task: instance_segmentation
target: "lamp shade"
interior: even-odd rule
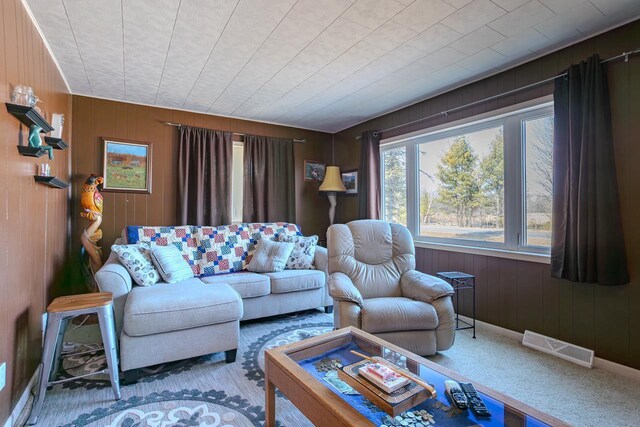
[[[322,183],[319,188],[319,191],[328,192],[342,192],[347,191],[342,181],[340,172],[340,168],[336,166],[326,166],[325,177]]]

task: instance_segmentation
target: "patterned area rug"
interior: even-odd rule
[[[264,350],[325,333],[333,329],[332,317],[317,310],[242,324],[237,361],[231,364],[225,363],[223,352],[215,354],[157,366],[145,370],[138,384],[121,386],[122,400],[115,402],[107,376],[95,376],[64,383],[50,388],[37,426],[47,427],[52,426],[78,427],[83,426],[143,427],[190,426],[261,426],[264,422]],[[103,353],[96,344],[75,344],[74,352],[84,352],[82,355],[66,358],[59,374],[60,379],[102,369],[106,365]],[[278,402],[278,422],[284,426],[310,425],[309,421],[285,398],[280,396]]]

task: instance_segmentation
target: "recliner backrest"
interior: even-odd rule
[[[328,267],[329,273],[340,272],[348,276],[360,292],[363,298],[394,297],[401,296],[400,283],[400,277],[407,270],[415,269],[415,250],[412,237],[407,228],[399,224],[378,220],[358,220],[343,224],[337,224],[330,226],[327,233],[328,245]]]

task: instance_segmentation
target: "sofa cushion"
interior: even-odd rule
[[[220,275],[202,277],[199,279],[205,283],[215,285],[225,283],[237,292],[241,298],[253,298],[268,295],[270,292],[270,278],[264,275],[250,272],[239,272]]]
[[[271,282],[271,293],[277,294],[321,288],[325,283],[325,277],[323,272],[318,270],[285,270],[280,272],[266,273],[264,275],[269,277]]]
[[[237,293],[229,286],[222,284],[210,286],[197,279],[193,278],[173,284],[168,284],[161,282],[151,287],[134,287],[128,296],[124,312],[124,322],[123,331],[130,336],[142,336],[171,331],[180,330],[232,321],[240,319],[243,313],[241,300]]]
[[[438,325],[438,319],[436,311],[432,305],[423,302],[401,297],[384,297],[382,298],[373,298],[364,300],[362,312],[362,329],[370,333],[416,330],[428,330],[435,329]]]
[[[289,256],[294,248],[294,243],[289,243],[277,242],[266,239],[261,239],[257,245],[252,258],[250,262],[247,266],[247,270],[258,273],[279,272],[284,270]]]
[[[149,252],[149,245],[144,244],[128,245],[117,245],[113,244],[111,248],[113,253],[117,255],[119,261],[127,270],[137,284],[141,286],[150,286],[160,281],[160,275],[151,260]]]
[[[318,241],[318,236],[316,235],[308,237],[288,235],[280,235],[277,241],[292,243],[295,245],[293,250],[289,256],[285,269],[315,269],[314,264],[314,259],[316,248]]]
[[[152,246],[150,254],[153,263],[166,283],[175,283],[189,279],[194,277],[194,274],[188,262],[183,256],[180,250],[179,250],[173,245],[167,246]]]

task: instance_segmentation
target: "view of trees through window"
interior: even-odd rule
[[[526,245],[550,246],[551,240],[552,187],[553,125],[554,127],[553,115],[523,121],[525,145],[525,153],[526,159],[525,163],[526,219]]]
[[[449,138],[419,144],[420,235],[429,237],[452,238],[498,242],[504,242],[504,154],[503,127],[499,126]]]
[[[407,166],[406,147],[397,148],[385,151],[382,154],[383,169],[384,173],[383,179],[384,187],[384,212],[385,220],[402,224],[407,226],[407,183],[406,170]]]

